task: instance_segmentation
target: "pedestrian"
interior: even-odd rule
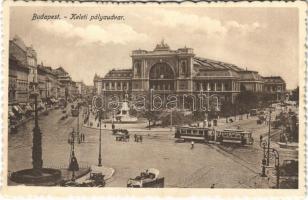
[[[106,129],[106,124],[104,124],[104,128]]]
[[[260,147],[263,139],[263,136],[261,134],[260,137]]]
[[[142,143],[143,138],[141,134],[139,137],[140,137],[140,142]]]
[[[212,184],[210,188],[213,189],[215,188],[215,184]]]
[[[137,142],[137,136],[138,135],[134,134],[134,141]]]
[[[191,149],[195,148],[194,147],[194,141],[191,141]]]

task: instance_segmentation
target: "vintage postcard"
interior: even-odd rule
[[[304,116],[305,58],[305,20],[306,4],[302,2],[206,3],[160,4],[86,4],[46,2],[21,2],[5,1],[4,5],[3,76],[4,83],[3,114],[3,193],[14,195],[40,194],[71,195],[159,195],[183,196],[216,195],[223,197],[250,195],[284,196],[302,196],[305,192],[305,120]]]

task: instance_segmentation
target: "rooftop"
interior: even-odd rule
[[[285,82],[282,77],[278,76],[269,76],[267,77],[262,77],[264,81],[264,83],[283,83],[284,85]]]
[[[113,69],[109,71],[104,77],[105,78],[109,78],[111,77],[116,79],[117,78],[121,79],[126,78],[131,78],[132,76],[132,69]]]
[[[193,58],[194,64],[194,66],[199,67],[199,70],[232,70],[238,72],[243,71],[245,70],[233,64],[231,64],[223,62],[213,60],[209,59],[207,59],[199,57],[195,57]]]

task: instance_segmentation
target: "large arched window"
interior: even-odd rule
[[[159,90],[174,90],[175,88],[175,76],[173,71],[171,67],[166,63],[158,63],[151,67],[149,74],[150,82],[150,89]]]

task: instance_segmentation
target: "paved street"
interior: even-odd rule
[[[263,187],[258,183],[254,183],[254,179],[258,179],[261,168],[262,150],[259,146],[259,135],[267,133],[268,126],[264,125],[256,125],[256,118],[243,119],[245,120],[236,121],[231,125],[235,127],[240,124],[241,128],[253,131],[254,143],[252,146],[244,147],[227,147],[219,145],[197,143],[192,151],[190,148],[190,143],[174,143],[174,133],[168,128],[163,131],[142,132],[138,131],[138,134],[143,134],[144,138],[142,143],[135,143],[132,136],[129,142],[122,142],[116,141],[110,130],[102,130],[102,153],[103,165],[114,168],[115,172],[114,176],[107,182],[107,186],[114,187],[126,187],[126,182],[128,178],[134,177],[140,173],[142,169],[153,167],[159,169],[161,176],[165,176],[165,187],[209,187],[213,184],[218,188]],[[39,122],[40,127],[43,133],[43,158],[45,167],[68,167],[70,146],[67,142],[68,136],[73,127],[76,129],[77,119],[70,116],[66,119],[62,121],[60,119],[63,114],[61,110],[52,110],[48,116],[41,116]],[[33,126],[33,121],[31,121],[23,127],[20,127],[18,133],[9,135],[9,160],[8,164],[9,172],[31,167],[32,128]],[[98,163],[98,146],[99,130],[97,129],[83,127],[81,131],[85,134],[85,143],[76,145],[76,155],[80,165],[94,165]],[[280,157],[294,157],[294,153],[286,151]],[[230,123],[226,124],[222,118],[219,125],[223,127],[231,127]],[[130,134],[132,135],[136,132],[131,131]]]

